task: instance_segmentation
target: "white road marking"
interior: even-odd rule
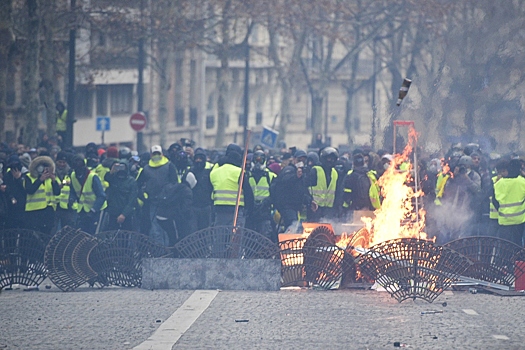
[[[218,290],[197,290],[190,296],[182,306],[178,309],[163,323],[159,327],[146,341],[133,348],[135,350],[171,350],[173,346],[198,318],[209,306],[218,293]]]
[[[493,335],[492,334],[493,338],[500,340],[509,340],[509,337],[508,337],[504,335]]]
[[[463,309],[462,311],[469,315],[479,315],[475,310],[471,309]]]

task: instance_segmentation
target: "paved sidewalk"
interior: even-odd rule
[[[329,291],[301,290],[285,290],[274,292],[221,291],[206,309],[174,345],[172,349],[329,349],[333,348],[352,349],[393,349],[396,341],[416,349],[525,349],[525,336],[522,325],[525,312],[525,297],[502,297],[478,293],[456,292],[443,294],[432,304],[418,300],[399,303],[384,292],[353,290]],[[81,287],[76,292],[64,293],[54,288],[37,292],[5,291],[0,294],[0,346],[5,345],[9,349],[130,349],[146,340],[159,326],[156,320],[164,321],[188,299],[194,291],[150,290],[115,288],[96,289]],[[420,315],[426,311],[444,311],[442,313]]]

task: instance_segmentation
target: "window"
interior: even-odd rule
[[[110,85],[111,99],[111,114],[128,114],[132,112],[133,86],[132,84],[121,84],[117,85]]]
[[[261,125],[262,123],[263,116],[262,112],[263,106],[263,101],[262,96],[260,93],[257,98],[256,105],[256,125]]]
[[[9,89],[9,86],[7,92],[6,90],[6,95],[5,99],[7,107],[8,106],[14,106],[14,105],[16,101],[16,91],[13,89],[15,88]],[[10,84],[8,85],[12,86],[15,84]]]
[[[214,115],[208,115],[206,118],[206,129],[210,129],[214,128],[215,124],[215,119]]]
[[[191,107],[190,110],[190,126],[196,126],[198,121],[197,112],[197,108],[195,107]]]
[[[108,102],[108,86],[106,85],[98,85],[96,88],[96,104],[97,116],[107,116],[108,114],[108,110],[107,106]]]
[[[92,116],[92,102],[93,94],[87,85],[77,85],[75,93],[75,115],[81,118],[86,118]]]
[[[196,108],[197,102],[196,90],[197,78],[197,68],[195,60],[190,60],[190,88],[189,92],[190,108],[190,112],[189,119],[190,126],[196,126],[198,122],[197,117],[197,106]]]
[[[176,108],[175,113],[175,118],[176,126],[178,126],[179,127],[184,125],[184,109],[182,108]]]
[[[244,125],[244,113],[239,113],[238,116],[238,126],[243,127]]]

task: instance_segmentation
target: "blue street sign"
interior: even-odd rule
[[[276,131],[268,127],[263,127],[263,130],[261,134],[261,144],[267,147],[271,148],[275,148],[276,146],[277,138],[279,133]]]
[[[96,123],[96,131],[110,131],[110,117],[104,116],[97,116]]]

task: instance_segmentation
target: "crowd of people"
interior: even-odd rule
[[[383,196],[380,179],[393,162],[394,156],[383,150],[374,151],[369,146],[342,153],[330,146],[309,152],[293,147],[272,152],[259,145],[248,151],[243,173],[244,149],[231,143],[224,152],[211,152],[195,146],[192,140],[182,139],[165,149],[154,144],[148,152],[140,155],[126,147],[105,147],[90,143],[80,152],[60,150],[54,143],[33,150],[20,145],[0,144],[1,185],[0,190],[0,229],[23,228],[39,231],[49,236],[64,226],[77,227],[90,234],[118,229],[142,232],[158,244],[172,246],[191,233],[211,226],[238,225],[258,232],[276,242],[279,232],[301,232],[300,222],[348,222],[355,211],[373,211],[381,207]],[[415,170],[407,163],[396,164],[396,171],[411,171],[424,195],[423,204],[426,211],[426,232],[442,243],[465,236],[479,235],[499,236],[522,246],[525,223],[525,162],[516,155],[498,156],[485,154],[476,143],[463,147],[457,144],[444,154],[422,154]]]

